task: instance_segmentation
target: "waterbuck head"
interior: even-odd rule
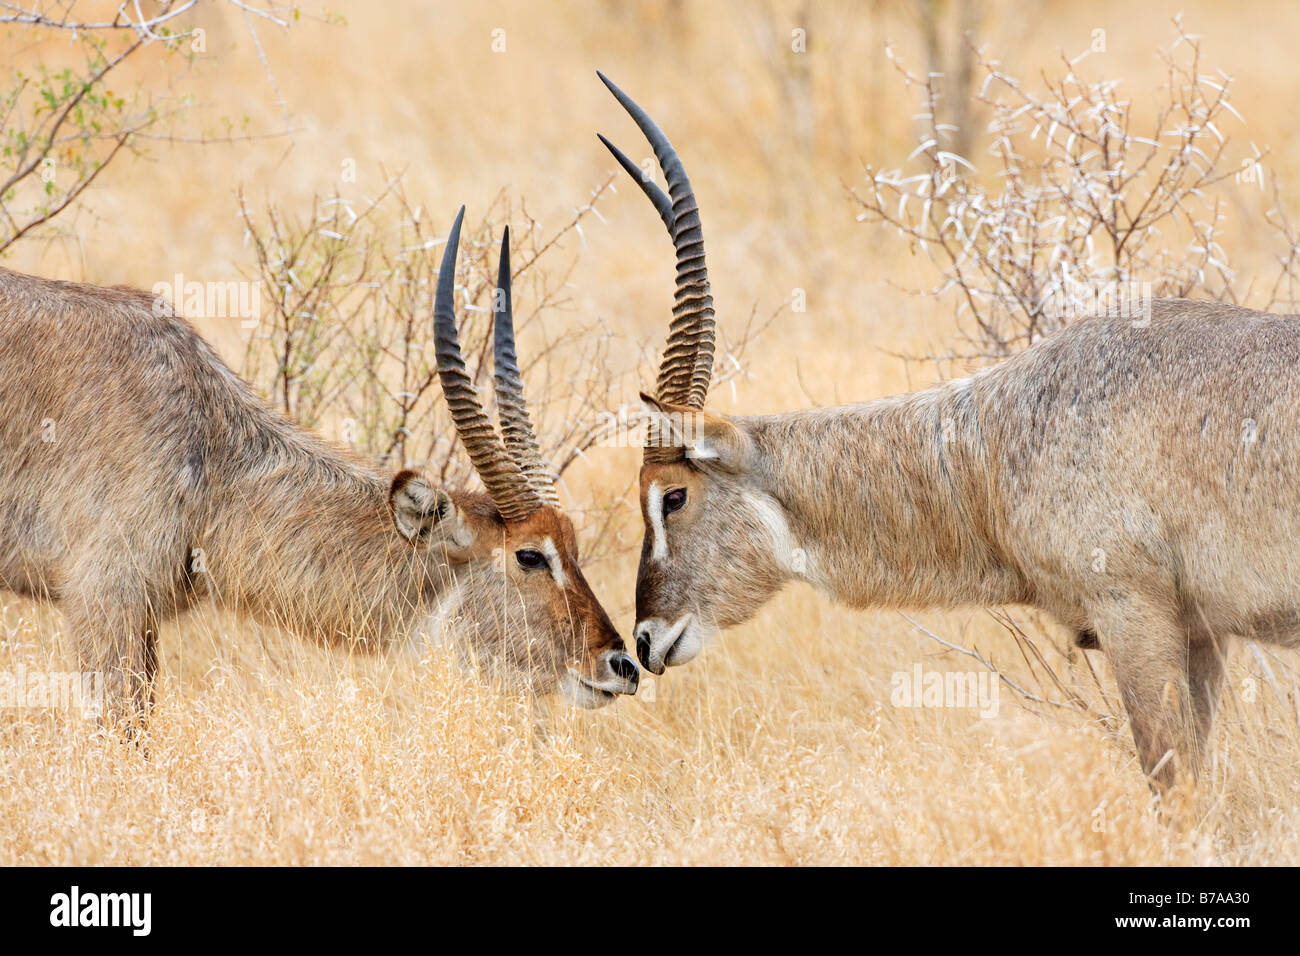
[[[446,558],[456,571],[452,597],[442,596],[443,611],[454,610],[473,630],[474,646],[486,650],[489,661],[527,675],[534,688],[544,691],[559,689],[578,706],[597,707],[637,690],[639,673],[618,634],[582,574],[574,526],[560,508],[554,481],[543,460],[527,411],[516,353],[510,295],[509,232],[503,236],[494,304],[494,384],[501,430],[499,435],[482,407],[460,352],[453,297],[458,243],[464,211],[463,206],[450,232],[441,263],[435,302],[435,341],[438,372],[456,431],[488,493],[484,495],[438,490],[410,471],[396,475],[389,496],[398,530],[417,547]]]
[[[669,187],[666,193],[603,136],[599,138],[650,199],[668,229],[676,251],[677,277],[673,316],[654,395],[641,394],[652,419],[640,475],[640,497],[645,529],[636,589],[636,649],[643,666],[655,674],[693,659],[716,629],[734,626],[751,616],[792,574],[785,520],[781,506],[761,489],[761,461],[744,423],[703,411],[713,371],[714,313],[706,266],[698,206],[682,163],[664,134],[642,109],[605,77],[598,75],[648,138]]]

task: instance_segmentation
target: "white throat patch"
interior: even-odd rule
[[[768,533],[774,556],[779,566],[796,577],[804,580],[815,581],[815,574],[812,557],[798,542],[780,505],[767,494],[746,490],[743,494],[743,500]]]
[[[651,553],[652,560],[660,563],[668,559],[669,554],[667,545],[662,503],[663,499],[663,491],[660,487],[658,481],[653,481],[647,493],[647,517],[650,523],[652,544]]]

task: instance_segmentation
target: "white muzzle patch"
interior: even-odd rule
[[[671,623],[655,617],[638,622],[635,629],[637,652],[643,666],[652,673],[658,675],[668,666],[675,666],[686,663],[698,655],[702,649],[709,631],[693,613],[687,612]]]

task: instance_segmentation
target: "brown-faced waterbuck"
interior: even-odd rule
[[[77,644],[82,670],[104,673],[109,711],[117,718],[139,716],[151,700],[158,626],[199,601],[212,601],[306,636],[371,648],[416,639],[434,617],[457,617],[472,647],[544,691],[560,689],[581,706],[596,706],[636,689],[639,672],[579,568],[576,536],[541,457],[523,398],[510,309],[508,245],[503,239],[495,316],[495,383],[501,438],[482,408],[460,354],[452,299],[462,208],[444,249],[434,307],[438,372],[457,432],[487,492],[437,489],[413,471],[384,474],[290,423],[263,403],[188,324],[143,292],[45,280],[0,269],[0,588],[56,601]]]
[[[694,658],[713,631],[745,621],[787,581],[803,580],[850,606],[912,608],[1018,604],[1045,609],[1073,631],[1080,646],[1101,648],[1113,667],[1143,768],[1161,786],[1202,767],[1230,640],[1236,636],[1300,648],[1300,319],[1207,302],[1157,299],[1142,316],[1083,318],[999,365],[921,392],[859,404],[758,417],[723,417],[702,411],[712,370],[714,319],[696,202],[679,158],[663,134],[635,103],[605,81],[648,138],[669,185],[666,194],[616,150],[667,225],[678,254],[676,306],[655,396],[643,396],[660,419],[639,475],[645,532],[637,584],[636,652],[654,674]]]

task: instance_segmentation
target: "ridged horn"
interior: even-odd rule
[[[507,452],[480,403],[471,378],[466,370],[458,339],[454,300],[455,271],[460,232],[465,209],[462,205],[449,234],[440,267],[434,307],[436,361],[443,392],[459,437],[484,485],[501,515],[508,523],[523,520],[541,508],[543,503],[526,479],[521,469]]]
[[[558,507],[559,500],[554,481],[542,457],[536,435],[528,414],[516,351],[511,299],[511,275],[509,253],[509,226],[504,231],[500,253],[497,284],[494,300],[494,379],[502,438],[507,451],[520,469],[526,481],[544,503]]]
[[[596,74],[639,126],[651,146],[669,187],[667,195],[603,135],[600,139],[655,206],[667,228],[676,250],[677,266],[675,301],[670,330],[657,382],[657,398],[696,409],[703,409],[712,376],[715,340],[715,318],[706,264],[698,205],[682,162],[666,136],[645,112],[602,73]]]

